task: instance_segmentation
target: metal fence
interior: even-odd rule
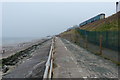
[[[53,69],[53,59],[54,47],[55,37],[54,39],[53,37],[52,42],[49,54],[48,59],[46,63],[46,66],[43,77],[43,80],[51,80],[52,79],[52,75],[53,71],[52,73]]]
[[[118,31],[89,31],[78,29],[77,30],[83,38],[84,39],[88,42],[92,43],[96,45],[100,45],[100,41],[101,41],[102,47],[108,48],[116,51],[120,51],[119,48],[120,48],[119,41],[119,34],[120,32]]]

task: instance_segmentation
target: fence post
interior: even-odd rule
[[[84,45],[86,49],[87,47],[87,31],[84,30],[85,40],[85,45]]]
[[[102,56],[102,35],[100,35],[100,53]]]
[[[108,40],[108,31],[106,31],[106,36],[105,43],[105,47],[108,47],[109,46],[108,43],[109,45]]]
[[[87,48],[87,34],[85,40],[86,38],[85,42],[86,40],[85,44],[85,48]]]

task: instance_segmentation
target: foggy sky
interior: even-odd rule
[[[111,14],[115,13],[115,3],[113,2],[106,2],[102,3],[98,2],[97,3],[93,2],[89,2],[83,3],[84,2],[76,3],[72,3],[74,2],[69,3],[65,3],[59,2],[60,3],[51,2],[46,3],[38,2],[40,3],[30,2],[32,3],[26,2],[11,2],[7,3],[7,2],[2,4],[2,31],[3,37],[43,37],[49,35],[53,35],[58,34],[64,31],[68,28],[72,26],[80,23],[84,21],[101,13],[105,13],[107,17],[108,16],[113,15]]]

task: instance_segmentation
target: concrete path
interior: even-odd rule
[[[55,46],[54,63],[53,78],[85,78],[83,79],[88,78],[118,78],[118,66],[109,60],[107,60],[84,49],[64,39],[56,38]]]
[[[56,38],[55,46],[56,50],[55,48],[56,53],[54,55],[54,63],[55,67],[53,71],[54,73],[53,74],[53,78],[80,78],[82,73],[81,73],[80,69],[77,65],[76,60],[75,62],[74,55],[73,57],[70,53],[59,38]]]

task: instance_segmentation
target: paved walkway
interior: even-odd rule
[[[61,39],[56,37],[55,47],[54,62],[54,67],[55,65],[53,72],[53,78],[117,78],[118,76],[118,66],[110,61],[111,60],[107,60],[97,55],[95,55],[92,53],[86,50],[71,43],[70,42],[63,39],[61,41]]]
[[[55,50],[56,52],[54,56],[55,60],[54,58],[54,63],[56,66],[54,69],[53,78],[80,78],[81,76],[81,72],[79,67],[78,67],[76,62],[74,58],[67,49],[59,38],[56,38],[56,40],[55,44],[56,42],[55,47],[56,49]]]

